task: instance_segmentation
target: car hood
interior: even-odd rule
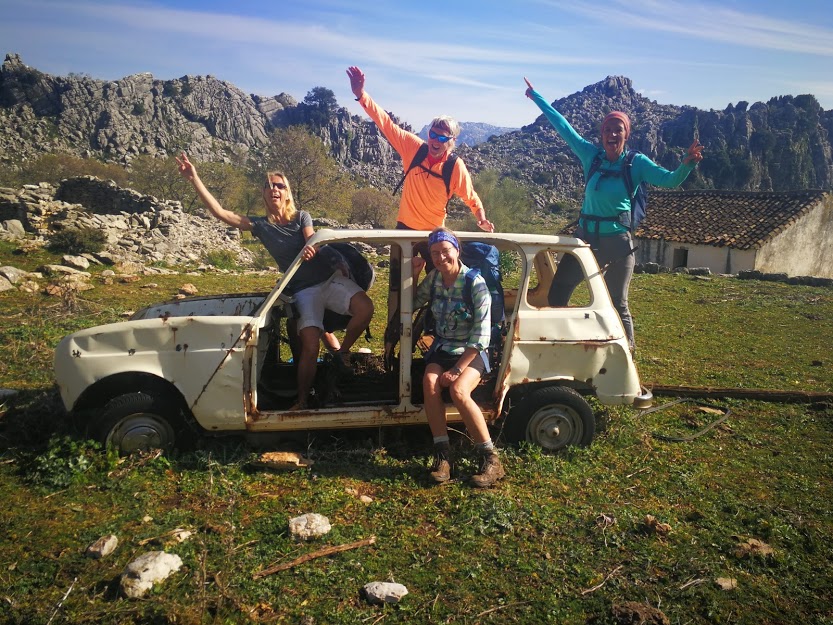
[[[130,317],[130,321],[159,318],[166,319],[171,317],[234,316],[253,316],[255,312],[263,303],[268,293],[261,292],[259,293],[240,293],[193,297],[150,305],[136,312]]]

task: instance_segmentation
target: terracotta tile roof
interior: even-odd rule
[[[663,191],[651,190],[648,199],[647,215],[635,234],[640,238],[665,240],[692,244],[702,244],[720,247],[728,246],[737,249],[749,249],[758,248],[769,239],[784,230],[822,201],[826,192],[817,190],[792,192],[749,192],[705,190],[701,191]]]

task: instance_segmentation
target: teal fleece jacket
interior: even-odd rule
[[[563,116],[535,90],[530,90],[531,98],[544,114],[551,124],[581,161],[585,179],[595,157],[600,154],[602,164],[600,170],[587,182],[581,213],[603,217],[613,217],[630,210],[630,200],[627,196],[624,181],[621,177],[603,175],[602,171],[618,171],[622,168],[626,152],[622,153],[617,161],[612,163],[605,157],[604,149],[582,138]],[[635,191],[641,182],[665,188],[673,188],[679,186],[695,167],[696,163],[682,164],[672,172],[658,165],[645,155],[640,153],[635,156],[632,166],[632,177]],[[612,236],[628,230],[617,221],[603,221],[598,224],[600,236]],[[586,232],[595,232],[596,224],[592,224],[589,230],[582,221]]]

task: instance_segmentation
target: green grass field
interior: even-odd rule
[[[645,415],[631,408],[599,409],[603,429],[590,447],[551,456],[531,447],[502,448],[508,476],[496,489],[478,493],[461,480],[433,488],[423,476],[431,448],[427,428],[318,432],[298,440],[295,447],[316,461],[310,471],[274,472],[253,466],[257,453],[238,439],[207,440],[189,452],[117,458],[70,434],[53,388],[50,351],[63,335],[78,328],[119,320],[122,312],[171,297],[183,282],[193,282],[202,294],[270,289],[275,275],[146,276],[80,293],[74,302],[14,291],[0,293],[0,387],[21,391],[0,406],[0,621],[10,623],[357,623],[536,623],[626,624],[627,606],[655,607],[673,624],[739,623],[756,624],[833,623],[833,405],[787,404],[731,400],[716,402],[732,411],[729,420],[687,444],[666,442],[654,434],[686,436],[718,418],[714,411],[692,403]],[[833,290],[717,277],[706,279],[680,275],[636,275],[631,288],[641,378],[647,383],[833,392]],[[126,564],[142,553],[159,548],[180,555],[185,566],[141,600],[119,598],[117,581]],[[304,545],[292,541],[287,519],[309,512],[327,515],[334,529],[326,536]],[[256,572],[328,546],[350,543],[375,535],[376,544],[309,561],[282,572],[255,579]],[[359,594],[369,581],[396,581],[410,592],[397,606],[371,606]],[[120,538],[116,553],[98,561],[83,555],[88,544],[111,532]],[[46,258],[12,256],[10,248],[0,246],[0,263],[33,268]],[[455,437],[464,475],[475,468],[466,439]],[[169,542],[164,535],[179,526],[195,533],[186,543]],[[383,324],[377,314],[372,333],[380,340]],[[717,579],[734,580],[734,589],[723,590]]]

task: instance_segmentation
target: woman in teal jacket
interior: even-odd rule
[[[628,305],[628,291],[634,268],[633,243],[629,226],[631,204],[621,171],[626,157],[625,145],[631,130],[629,116],[617,110],[605,116],[601,128],[601,147],[588,141],[578,134],[562,115],[537,92],[526,78],[526,96],[535,102],[555,129],[581,161],[586,178],[596,157],[600,157],[602,163],[586,183],[579,223],[575,236],[590,242],[600,267],[606,267],[605,280],[613,302],[621,318],[631,350],[635,349],[632,318]],[[634,157],[631,171],[634,193],[642,181],[660,187],[672,188],[679,186],[702,159],[703,146],[695,139],[681,165],[672,172],[658,165],[645,155],[638,152]],[[561,261],[549,292],[549,305],[554,306],[566,306],[575,288],[583,278],[581,268],[572,256],[566,255]]]

